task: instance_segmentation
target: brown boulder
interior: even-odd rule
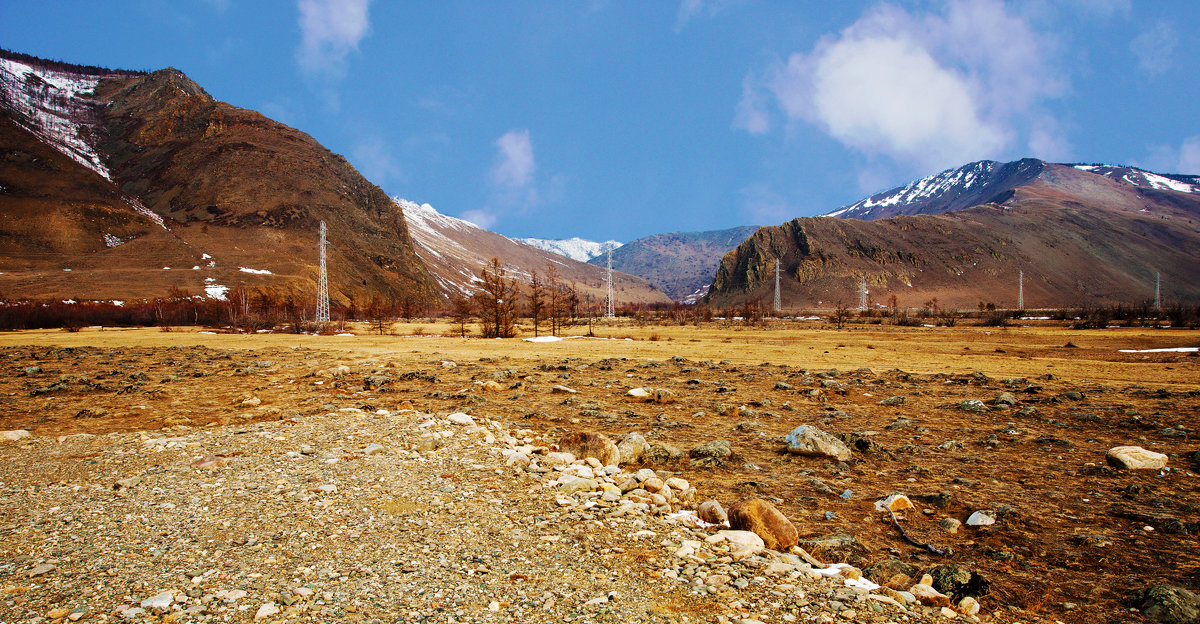
[[[732,505],[727,512],[731,529],[751,531],[760,536],[769,550],[784,551],[798,544],[798,531],[794,524],[766,500],[754,498],[740,501]]]
[[[591,457],[596,459],[606,466],[619,464],[621,457],[617,444],[610,438],[604,434],[592,432],[573,432],[563,437],[558,443],[560,451],[572,453],[578,459],[584,459]]]

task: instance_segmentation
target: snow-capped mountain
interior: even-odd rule
[[[444,291],[468,295],[474,292],[480,269],[493,257],[498,258],[510,276],[527,284],[535,271],[543,278],[551,265],[563,285],[573,284],[584,300],[604,302],[606,287],[606,270],[481,228],[470,222],[440,213],[428,204],[420,204],[400,198],[392,199],[402,210],[418,255],[426,264]],[[622,273],[614,273],[614,293],[618,302],[662,303],[670,300],[640,278]]]
[[[1060,178],[1064,175],[1063,168],[1070,167],[1083,172],[1103,176],[1125,185],[1145,189],[1200,194],[1200,176],[1154,173],[1142,169],[1117,165],[1062,165],[1047,163],[1033,158],[1005,163],[987,160],[970,163],[913,181],[906,185],[882,192],[824,215],[830,217],[876,220],[900,215],[935,214],[964,209],[987,203],[1004,203],[1013,197],[1014,190],[1028,185],[1045,176]]]
[[[613,240],[599,242],[587,240],[576,237],[566,239],[551,239],[523,238],[515,239],[526,244],[567,257],[580,262],[585,262],[605,254],[607,251],[621,247],[623,243]]]
[[[1200,193],[1200,176],[1194,175],[1168,174],[1159,174],[1136,168],[1118,165],[1101,165],[1075,164],[1076,169],[1104,176],[1132,186],[1157,190],[1167,190],[1186,193]]]

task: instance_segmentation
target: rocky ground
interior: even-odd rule
[[[709,622],[764,621],[1139,621],[1147,604],[1134,594],[1160,584],[1194,590],[1199,584],[1197,459],[1200,392],[1062,378],[990,378],[980,373],[912,374],[897,370],[821,370],[686,359],[442,359],[423,352],[360,357],[316,349],[12,347],[0,349],[0,429],[32,431],[32,436],[0,444],[0,621],[480,621]],[[710,498],[727,505],[750,496],[770,501],[799,528],[802,552],[746,551],[719,527],[697,528],[683,512]],[[614,470],[553,454],[560,436],[579,431],[646,438],[649,454]],[[846,460],[788,454],[784,437],[799,424],[820,428],[841,439],[852,452]],[[931,571],[955,608],[969,594],[982,606],[976,615],[909,602],[910,594],[864,580],[904,589]],[[1168,469],[1131,471],[1106,466],[1105,452],[1124,444],[1168,454]],[[874,503],[894,492],[917,503],[895,522]],[[972,515],[995,522],[972,527]],[[823,568],[841,561],[857,568]]]

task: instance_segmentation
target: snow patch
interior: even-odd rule
[[[603,255],[612,249],[616,249],[622,246],[622,243],[614,240],[599,242],[587,240],[577,237],[566,239],[554,239],[522,238],[514,239],[519,242],[581,262],[586,262],[592,259]]]
[[[92,93],[102,78],[38,68],[16,61],[0,58],[0,101],[15,113],[14,118],[17,123],[71,159],[111,181],[111,174],[104,165],[94,144],[99,124],[96,104],[82,97]]]
[[[262,275],[270,275],[274,274],[271,271],[263,269],[256,269],[243,267],[239,267],[239,271],[246,273]]]
[[[1127,349],[1120,349],[1119,352],[1128,353],[1181,353],[1200,352],[1200,347],[1178,347],[1174,348],[1163,348],[1139,350]]]

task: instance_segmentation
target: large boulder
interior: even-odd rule
[[[690,458],[689,465],[694,468],[712,468],[722,466],[727,462],[732,455],[731,444],[726,440],[714,440],[695,447],[689,452]]]
[[[990,581],[978,573],[964,566],[951,564],[937,566],[931,569],[927,574],[932,580],[932,586],[940,592],[949,596],[956,602],[967,596],[978,597],[987,595],[990,591],[991,585]]]
[[[1134,593],[1131,597],[1130,603],[1141,611],[1146,620],[1168,624],[1195,624],[1200,621],[1200,596],[1184,588],[1170,585],[1158,585]]]
[[[666,464],[680,460],[683,456],[683,451],[673,445],[659,442],[653,444],[646,451],[643,456],[643,462],[650,464]]]
[[[851,451],[842,441],[830,434],[810,425],[801,425],[792,430],[787,436],[787,450],[791,453],[805,456],[834,458],[840,461],[848,461],[852,455]]]
[[[640,433],[632,432],[624,436],[618,445],[618,449],[620,456],[620,462],[624,464],[630,464],[640,462],[648,449],[649,451],[650,445]]]
[[[621,458],[617,445],[614,441],[604,434],[592,432],[572,432],[558,441],[559,451],[572,453],[577,459],[595,458],[603,465],[619,465]]]
[[[1118,446],[1109,450],[1106,455],[1106,461],[1109,465],[1119,468],[1134,470],[1159,470],[1166,467],[1168,455],[1151,451],[1138,446]]]
[[[728,516],[731,529],[751,531],[760,536],[768,550],[784,551],[798,544],[798,531],[794,524],[775,508],[773,504],[763,499],[753,498],[740,501],[730,506]]]
[[[728,514],[718,501],[714,500],[709,500],[700,504],[698,508],[698,517],[702,520],[710,524],[719,525],[728,522]]]
[[[898,590],[905,590],[913,584],[912,579],[917,573],[917,568],[896,558],[891,558],[873,563],[862,569],[863,576],[878,584]]]
[[[865,565],[867,550],[854,536],[843,534],[835,534],[816,537],[802,541],[799,545],[819,560],[829,563],[847,563],[858,566]]]

